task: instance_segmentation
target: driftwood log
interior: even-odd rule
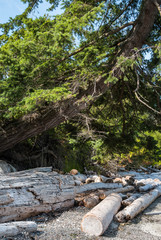
[[[112,220],[114,215],[118,212],[119,208],[120,208],[122,199],[119,194],[115,193],[113,193],[107,197],[100,203],[96,206],[88,213],[84,216],[82,220],[81,227],[82,231],[90,235],[101,236],[104,232],[108,227]]]
[[[105,191],[99,194],[101,195],[100,196],[99,195],[100,199],[104,199],[109,195],[112,193],[123,193],[133,191],[135,189],[134,186],[127,186],[123,188],[118,188],[111,190]]]
[[[74,200],[76,196],[82,194],[102,189],[110,189],[121,188],[123,184],[117,183],[102,183],[102,182],[80,185],[82,186],[77,186],[75,182],[75,175],[62,175],[54,171],[49,167],[45,168],[40,168],[23,171],[19,172],[9,173],[5,175],[0,175],[0,223],[1,223],[13,220],[22,220],[31,216],[33,216],[43,212],[47,213],[51,211],[61,210],[74,206]]]
[[[141,212],[146,208],[157,198],[161,195],[161,188],[160,186],[155,189],[151,191],[150,192],[143,195],[134,201],[133,202],[133,203],[125,208],[121,211],[116,214],[115,218],[118,222],[122,222],[133,219],[135,216]]]
[[[0,224],[0,237],[9,237],[16,236],[16,235],[21,233],[25,231],[26,232],[33,232],[37,231],[37,224],[35,222],[29,221],[20,221],[22,222],[18,222],[4,223]]]
[[[128,206],[138,198],[142,195],[138,193],[134,193],[136,194],[133,194],[129,197],[126,199],[122,201],[122,205],[126,207],[127,206]]]

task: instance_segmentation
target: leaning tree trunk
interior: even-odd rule
[[[45,131],[49,129],[58,126],[62,122],[75,116],[82,110],[86,108],[87,106],[91,101],[84,101],[87,95],[91,95],[95,99],[106,91],[111,86],[104,83],[104,79],[101,75],[96,82],[96,86],[89,86],[89,88],[80,95],[78,93],[77,97],[67,100],[61,102],[58,107],[45,108],[47,109],[41,114],[28,115],[23,118],[13,122],[8,123],[0,128],[0,152],[4,151],[11,148],[18,143],[28,138],[32,137]],[[121,54],[126,57],[131,55],[134,48],[140,49],[144,43],[152,28],[158,11],[154,0],[147,0],[143,2],[143,6],[141,12],[136,21],[135,27],[130,35],[126,40],[119,54]],[[117,60],[115,59],[113,64],[107,68],[107,73],[115,67]],[[157,0],[158,4],[161,4],[161,0]]]

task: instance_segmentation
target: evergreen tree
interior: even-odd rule
[[[23,14],[0,26],[3,32],[0,38],[0,140],[0,152],[5,151],[20,142],[54,127],[65,121],[77,116],[87,109],[90,116],[100,116],[97,111],[101,111],[106,118],[113,121],[114,129],[118,131],[121,126],[122,135],[129,135],[133,125],[141,118],[151,122],[151,127],[159,127],[160,116],[161,112],[160,105],[160,89],[161,85],[160,70],[160,58],[161,54],[160,33],[161,19],[160,0],[125,0],[121,1],[115,0],[108,1],[92,0],[88,1],[84,0],[48,0],[51,4],[50,11],[61,3],[64,10],[63,14],[51,17],[43,16],[34,20],[28,17],[29,13],[40,4],[41,0],[21,0],[29,5]],[[100,129],[102,119],[91,124]],[[147,61],[147,54],[150,54]],[[101,110],[101,105],[105,110]],[[109,123],[108,128],[112,128]]]

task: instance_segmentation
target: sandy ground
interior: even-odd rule
[[[136,217],[132,221],[123,224],[119,224],[113,220],[109,227],[106,231],[103,236],[97,237],[92,236],[88,236],[81,231],[81,223],[82,217],[90,210],[83,207],[76,207],[64,212],[60,213],[56,213],[44,214],[34,217],[29,219],[37,222],[38,226],[38,231],[34,233],[26,234],[28,233],[23,233],[16,237],[6,238],[0,238],[4,240],[65,240],[71,240],[75,239],[84,240],[108,240],[106,239],[113,240],[161,240],[161,214],[159,215],[146,216],[145,213],[148,212],[156,212],[161,211],[161,196],[152,204],[141,214]]]

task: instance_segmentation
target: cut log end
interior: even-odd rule
[[[88,197],[83,200],[84,206],[88,208],[92,208],[98,204],[99,202],[99,197],[97,195],[93,195],[93,196]]]
[[[99,236],[103,234],[104,232],[108,227],[112,220],[114,215],[116,214],[119,209],[120,208],[122,199],[119,194],[113,193],[107,197],[100,203],[96,206],[88,213],[84,216],[82,220],[81,227],[82,231],[88,234],[89,235]]]
[[[89,216],[85,216],[82,221],[81,226],[82,231],[88,234],[89,235],[99,236],[102,235],[103,231],[103,227],[101,221],[96,217],[91,215]]]

